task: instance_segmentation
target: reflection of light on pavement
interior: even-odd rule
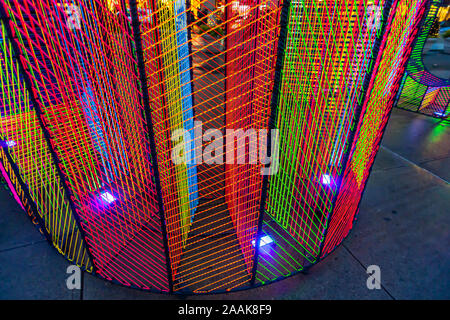
[[[432,144],[438,143],[445,137],[449,134],[448,130],[448,126],[441,124],[437,124],[431,131],[427,138],[428,141]]]
[[[411,122],[407,131],[407,136],[408,140],[412,142],[416,140],[415,138],[419,135],[424,133],[424,132],[427,128],[427,123],[421,118],[418,117],[414,119]]]

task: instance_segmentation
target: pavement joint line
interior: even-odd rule
[[[346,243],[342,243],[342,245],[349,254],[360,264],[365,271],[367,270],[367,268],[351,251],[345,244]],[[386,288],[381,282],[380,284],[381,288],[385,291],[388,296],[393,300],[397,300]]]
[[[432,159],[421,161],[418,163],[422,165],[423,164],[431,162],[436,161],[442,160],[450,158],[450,155],[446,155],[448,156],[439,157],[439,158]]]
[[[26,247],[37,244],[44,242],[47,242],[47,240],[37,240],[39,241],[34,241],[30,243],[20,245],[4,249],[1,249],[0,252],[1,253],[9,251]]]
[[[416,167],[420,168],[420,169],[425,171],[436,178],[447,184],[450,184],[448,181],[430,171],[424,168],[410,160],[402,156],[388,148],[382,145],[379,147],[393,154],[403,160]]]

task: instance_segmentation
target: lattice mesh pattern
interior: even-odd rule
[[[388,120],[403,72],[398,72],[406,67],[408,53],[411,49],[414,37],[417,35],[420,17],[424,15],[424,1],[419,2],[412,0],[406,1],[397,1],[393,4],[396,14],[390,16],[386,27],[392,32],[382,40],[380,47],[382,54],[377,57],[373,72],[377,75],[371,79],[366,99],[361,112],[362,120],[358,125],[348,161],[343,177],[342,185],[336,200],[335,208],[331,220],[322,255],[329,253],[335,246],[339,244],[353,226],[354,218],[357,213],[360,200],[369,174],[379,147],[384,130]]]
[[[48,137],[47,143],[51,145],[53,153],[53,163],[57,163],[63,178],[64,188],[72,204],[71,208],[77,216],[98,273],[105,278],[114,279],[125,284],[134,284],[145,288],[154,287],[160,290],[168,290],[168,285],[156,197],[156,189],[153,181],[142,102],[138,86],[128,20],[123,9],[109,7],[107,3],[86,1],[77,3],[78,25],[66,23],[68,9],[57,5],[52,1],[6,1],[3,7],[9,15],[11,31],[17,36],[16,42],[25,71],[24,77],[28,77],[32,91],[34,112],[42,122],[42,130]]]
[[[13,193],[45,234],[63,254],[102,277],[126,285],[150,290],[180,293],[201,293],[227,291],[266,283],[305,269],[333,250],[349,232],[388,117],[427,1],[389,0],[334,1],[328,0],[248,0],[238,1],[212,0],[70,1],[2,0],[2,84],[1,127],[3,174],[13,190],[16,184],[29,190],[29,195],[16,188]],[[432,100],[440,93],[428,92]]]
[[[401,88],[397,96],[396,107],[428,115],[434,117],[443,119],[448,117],[450,113],[449,109],[450,101],[450,81],[447,79],[442,79],[429,72],[424,65],[422,55],[429,35],[436,18],[441,9],[448,12],[448,7],[442,6],[443,1],[439,0],[432,0],[430,3],[426,17],[421,27],[414,47],[407,65],[406,72],[402,79]]]
[[[0,60],[1,64],[1,85],[3,89],[1,100],[1,117],[0,138],[7,148],[1,149],[2,161],[9,175],[4,170],[4,176],[8,179],[11,188],[25,210],[32,216],[35,223],[42,222],[42,232],[47,234],[55,247],[71,261],[90,270],[91,265],[80,234],[64,191],[60,187],[60,179],[56,172],[49,150],[39,125],[38,119],[31,105],[28,92],[22,77],[10,42],[6,37],[5,25],[1,22]],[[7,154],[14,164],[8,163]]]

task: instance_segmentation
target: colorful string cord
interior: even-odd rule
[[[396,98],[396,106],[399,108],[424,114],[437,118],[444,119],[448,118],[450,112],[449,108],[450,102],[450,81],[446,79],[442,79],[429,72],[424,65],[422,56],[425,45],[434,22],[440,10],[449,10],[445,7],[441,7],[443,2],[440,0],[433,0],[430,4],[426,18],[423,23],[415,45],[412,51],[411,56],[407,65],[406,72],[402,79],[401,88]]]
[[[138,0],[120,1],[98,0],[1,0],[1,77],[2,85],[0,127],[2,174],[13,195],[52,244],[66,257],[99,276],[124,285],[161,292],[186,293],[220,292],[256,286],[288,276],[314,265],[339,245],[352,228],[364,188],[420,25],[425,15],[429,0],[195,0]],[[174,161],[174,154],[185,160],[180,163]]]

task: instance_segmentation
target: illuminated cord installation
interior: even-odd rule
[[[149,0],[135,1],[80,0],[63,2],[48,0],[1,0],[1,32],[0,53],[2,89],[0,117],[1,171],[8,188],[38,229],[58,251],[74,263],[104,279],[127,286],[158,292],[181,293],[225,292],[265,284],[305,270],[328,255],[348,235],[358,212],[359,204],[417,34],[425,14],[429,0],[266,0],[220,1]],[[185,162],[177,163],[172,156],[181,143]],[[262,161],[251,152],[256,145],[271,163]]]
[[[437,77],[427,70],[423,61],[423,51],[434,22],[440,8],[444,8],[444,1],[440,0],[434,0],[429,3],[426,15],[422,25],[415,45],[413,48],[409,61],[407,65],[406,72],[402,79],[401,86],[396,99],[396,107],[407,110],[416,112],[440,119],[448,119],[450,114],[450,80]]]

